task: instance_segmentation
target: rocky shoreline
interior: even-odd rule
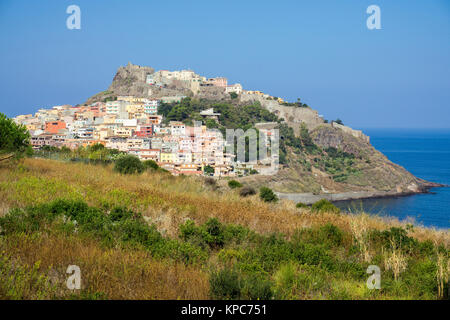
[[[336,202],[350,200],[359,200],[373,198],[379,198],[398,197],[414,195],[419,194],[431,193],[430,189],[440,187],[450,187],[450,186],[436,183],[427,183],[422,185],[418,191],[399,192],[393,191],[388,192],[382,191],[359,191],[339,193],[326,193],[322,194],[304,193],[284,193],[276,192],[277,196],[281,199],[285,199],[293,201],[297,203],[301,202],[308,205],[312,204],[322,199],[326,199],[332,202]]]

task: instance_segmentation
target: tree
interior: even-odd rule
[[[32,154],[32,149],[30,143],[30,135],[27,130],[25,126],[17,124],[11,119],[7,117],[2,113],[0,113],[0,162],[3,161],[14,158],[19,158],[26,154]]]
[[[344,125],[342,120],[338,118],[337,120],[333,121],[334,122],[341,125]]]
[[[159,167],[157,163],[153,160],[147,160],[143,162],[144,167],[148,169],[150,169],[157,170]]]
[[[263,201],[268,202],[276,202],[278,201],[278,197],[277,196],[270,188],[266,187],[261,187],[260,190],[260,197]]]
[[[219,126],[215,120],[213,119],[207,119],[205,122],[206,127],[209,129],[218,128]]]
[[[119,157],[116,161],[115,165],[114,170],[123,174],[133,174],[137,173],[139,174],[143,172],[145,168],[141,161],[137,157],[130,155],[124,155],[126,156]]]
[[[203,170],[205,175],[213,175],[214,173],[214,168],[209,165],[206,165]]]
[[[242,187],[242,184],[239,182],[235,180],[231,180],[228,182],[228,186],[232,189],[238,188]]]
[[[239,95],[235,92],[230,92],[230,95],[231,99],[236,99],[238,96]]]

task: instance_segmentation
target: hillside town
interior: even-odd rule
[[[33,149],[38,150],[46,146],[61,148],[65,147],[74,150],[78,148],[101,144],[108,148],[134,155],[143,160],[153,160],[160,166],[173,174],[198,175],[205,174],[205,167],[211,167],[207,175],[220,176],[240,176],[252,173],[263,172],[267,166],[267,162],[243,163],[236,161],[236,155],[225,152],[225,141],[220,131],[208,129],[204,124],[207,119],[218,121],[220,114],[215,112],[212,107],[199,113],[205,121],[196,121],[192,127],[178,121],[171,121],[165,124],[162,115],[158,114],[158,108],[161,103],[180,102],[185,96],[177,96],[154,98],[143,98],[132,96],[118,96],[113,100],[77,106],[65,105],[57,106],[47,109],[41,108],[34,114],[20,115],[14,118],[16,122],[25,126],[31,135],[31,142]],[[177,71],[171,72],[162,70],[148,75],[146,81],[149,87],[162,87],[174,81],[189,83],[193,92],[201,86],[209,86],[225,88],[226,92],[239,94],[243,92],[241,84],[227,85],[227,78],[206,78],[198,76],[192,71]],[[269,136],[271,130],[261,126],[260,131]]]

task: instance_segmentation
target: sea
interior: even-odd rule
[[[402,166],[417,177],[434,182],[450,185],[450,129],[363,129],[364,133],[370,136],[371,144],[385,155],[393,162]],[[343,201],[334,203],[344,211],[353,212],[363,211],[376,215],[395,217],[402,221],[413,221],[417,224],[438,229],[450,229],[450,187],[429,189],[432,193],[398,197]]]

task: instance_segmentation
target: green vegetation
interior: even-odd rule
[[[261,187],[260,190],[260,194],[259,194],[261,199],[266,202],[276,202],[278,201],[278,197],[277,196],[270,188],[266,187]]]
[[[288,206],[267,204],[257,198],[243,199],[234,192],[223,190],[219,192],[206,188],[202,182],[212,178],[174,177],[147,170],[141,176],[116,174],[109,167],[60,162],[41,159],[27,159],[14,169],[0,168],[0,198],[7,207],[0,218],[0,299],[204,299],[208,298],[239,299],[448,299],[448,264],[449,258],[448,233],[409,225],[389,224],[365,215],[335,214],[329,203],[322,201],[300,212]],[[84,287],[73,293],[65,288],[66,270],[69,264],[79,265],[82,270]],[[382,271],[381,290],[371,290],[366,287],[368,265],[378,265]]]
[[[409,268],[396,277],[393,273],[384,273],[382,291],[370,290],[365,287],[367,263],[354,261],[354,248],[348,240],[348,235],[335,225],[329,223],[319,227],[300,230],[289,240],[283,235],[277,233],[262,235],[241,226],[222,223],[214,217],[199,226],[190,219],[180,226],[179,239],[172,239],[161,235],[154,225],[148,225],[140,214],[121,207],[113,207],[108,210],[92,207],[81,201],[58,200],[49,203],[24,209],[14,209],[0,219],[1,237],[16,237],[24,234],[38,238],[46,234],[50,236],[59,234],[67,236],[76,235],[96,239],[106,248],[122,247],[128,250],[146,250],[156,259],[168,259],[189,265],[201,267],[212,263],[209,258],[216,254],[219,260],[215,268],[211,268],[209,280],[211,299],[288,299],[328,297],[333,299],[376,298],[387,294],[399,297],[434,298],[438,292],[438,283],[434,277],[439,264],[432,256],[449,253],[444,247],[437,248],[431,243],[418,241],[408,236],[406,229],[396,228],[381,232],[373,232],[370,238],[371,245],[379,254],[374,259],[381,259],[383,250],[390,250],[393,242],[401,255],[408,255]],[[14,287],[20,283],[34,283],[28,290],[40,290],[43,298],[46,291],[56,295],[56,290],[47,284],[46,278],[39,275],[40,267],[36,264],[22,276],[8,283],[3,279],[0,283],[2,289],[15,288],[16,292],[9,290],[7,296],[13,298],[22,298],[24,288]],[[8,258],[3,254],[0,264],[0,275],[11,271]],[[20,267],[14,272],[21,272]]]
[[[231,189],[240,188],[243,186],[241,183],[235,180],[230,180],[229,182],[228,180],[228,185]]]
[[[238,98],[238,94],[235,92],[231,92],[230,95],[231,99],[235,99]]]
[[[146,160],[142,162],[144,163],[143,164],[144,168],[150,169],[157,170],[160,168],[157,163],[153,160]]]
[[[139,174],[143,172],[145,168],[145,167],[141,161],[137,157],[130,155],[125,155],[123,156],[118,158],[115,163],[114,170],[123,174]]]
[[[296,204],[296,208],[309,208],[309,206],[301,202],[300,202]]]
[[[64,146],[60,148],[51,146],[44,146],[38,150],[34,152],[34,156],[43,158],[67,161],[88,163],[95,164],[109,164],[113,162],[118,158],[126,154],[118,150],[114,149],[105,148],[103,144],[99,143],[85,147],[80,146],[79,148],[72,150]]]
[[[329,201],[325,199],[321,199],[313,204],[311,207],[312,211],[320,213],[323,212],[325,212],[340,213],[340,209],[335,206]]]
[[[13,120],[8,118],[2,113],[0,113],[0,162],[15,158],[16,159],[23,157],[25,154],[30,155],[32,154],[32,150],[30,144],[30,136],[27,130],[24,126],[16,124]]]
[[[214,173],[214,168],[212,166],[208,165],[206,165],[205,167],[204,165],[203,171],[205,175],[213,175]]]
[[[162,103],[158,110],[159,114],[163,115],[166,122],[173,121],[181,121],[188,125],[192,125],[194,121],[201,121],[204,119],[200,116],[200,112],[209,108],[214,108],[214,111],[220,113],[219,120],[219,124],[213,120],[209,122],[207,119],[206,125],[212,128],[217,128],[225,134],[225,129],[236,129],[240,128],[246,130],[253,127],[255,123],[262,122],[278,122],[278,117],[257,103],[251,105],[241,106],[234,105],[230,103],[215,102],[207,100],[201,100],[193,99],[188,97],[177,103]]]

